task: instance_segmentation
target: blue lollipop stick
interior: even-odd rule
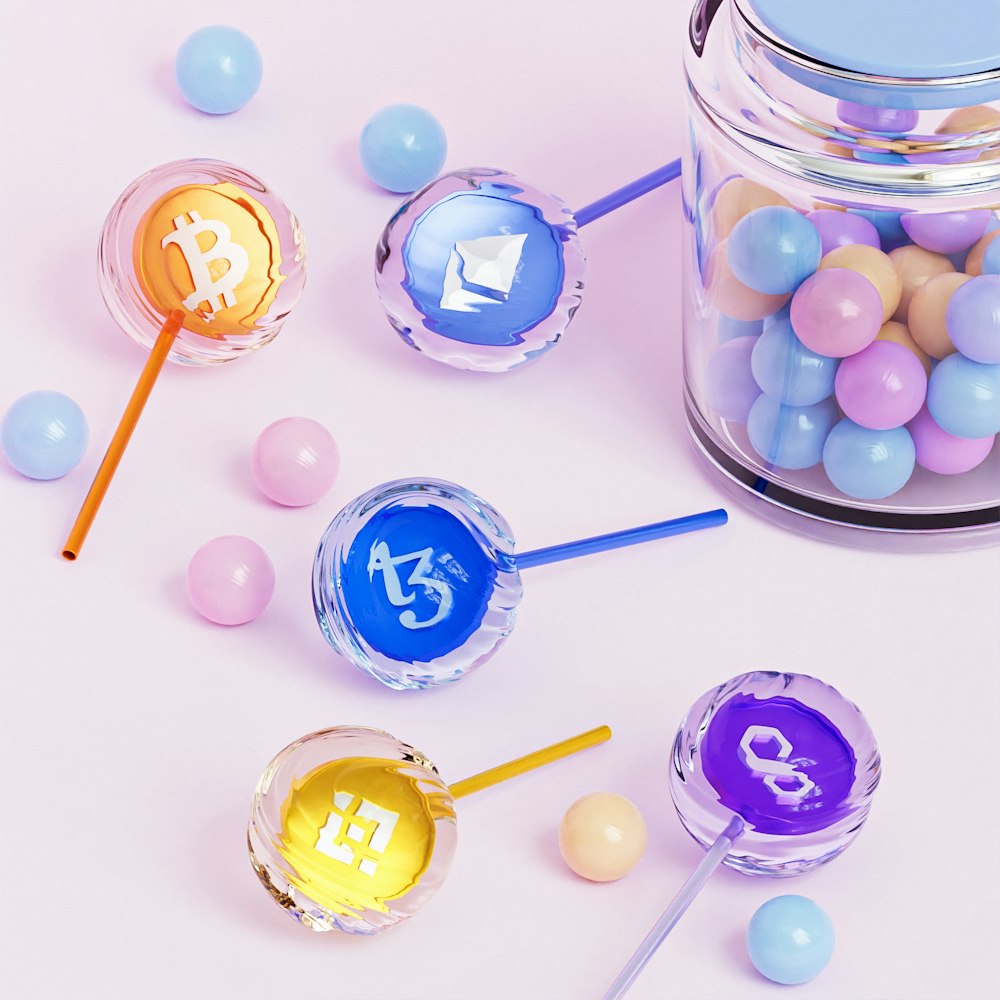
[[[516,555],[516,563],[519,571],[525,569],[653,540],[726,524],[729,518],[725,509],[715,509],[696,514],[534,550]]]
[[[622,1000],[638,976],[729,852],[743,831],[744,825],[739,816],[734,816],[726,828],[713,843],[702,860],[692,873],[636,950],[612,985],[604,995],[603,1000]]]
[[[577,228],[588,224],[679,177],[681,173],[681,159],[675,159],[669,163],[574,212]]]

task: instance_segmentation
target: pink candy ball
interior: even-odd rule
[[[846,416],[863,427],[876,430],[886,430],[902,426],[917,414],[926,399],[927,377],[924,367],[914,353],[901,344],[885,341],[876,341],[862,351],[841,361],[835,380],[836,399]]]
[[[950,475],[965,473],[975,468],[985,460],[993,446],[995,435],[979,438],[959,438],[947,433],[933,419],[925,404],[907,427],[914,442],[917,463],[924,468],[939,474]]]
[[[261,492],[278,504],[295,507],[313,504],[326,494],[335,480],[339,469],[339,452],[333,437],[321,424],[309,418],[301,417],[290,417],[273,422],[259,436],[253,448],[252,471],[254,480]]]
[[[874,341],[882,325],[883,308],[881,296],[873,283],[858,272],[844,268],[820,269],[802,283],[792,298],[790,316],[793,329],[803,343],[817,353],[830,357],[846,357],[858,353]]]
[[[201,615],[213,622],[224,625],[239,625],[253,620],[266,608],[273,594],[275,577],[273,565],[264,550],[254,541],[242,536],[223,536],[208,542],[195,553],[189,564],[187,574],[187,591],[192,604]]]

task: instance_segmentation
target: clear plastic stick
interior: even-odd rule
[[[620,1000],[627,992],[644,967],[694,900],[707,881],[724,859],[742,833],[744,825],[740,816],[734,816],[723,832],[715,841],[635,952],[604,996],[603,1000]]]
[[[729,517],[724,509],[716,509],[692,515],[539,549],[515,555],[515,560],[519,571],[532,567],[684,533],[726,524]]]
[[[580,751],[607,741],[612,735],[610,728],[605,725],[539,750],[460,781],[450,786],[453,798],[457,799]]]
[[[681,160],[677,159],[652,172],[593,202],[574,213],[578,228],[588,224],[675,179],[681,175]]]

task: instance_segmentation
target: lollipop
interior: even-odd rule
[[[831,687],[814,678],[799,674],[756,672],[743,674],[706,693],[690,708],[673,741],[670,793],[682,824],[707,853],[605,994],[605,1000],[622,997],[719,865],[724,864],[747,874],[780,877],[800,875],[832,860],[850,844],[864,825],[880,775],[880,758],[873,733],[861,712]]]
[[[313,600],[319,626],[332,647],[365,673],[391,688],[423,688],[457,681],[490,658],[512,630],[522,594],[521,569],[727,523],[726,511],[719,509],[515,555],[512,531],[499,513],[484,500],[460,486],[441,480],[399,481],[380,485],[354,500],[336,516],[322,536],[314,562]]]
[[[419,752],[378,729],[341,726],[309,734],[282,750],[265,769],[253,797],[247,835],[252,866],[272,898],[295,919],[312,930],[374,935],[419,912],[441,885],[450,867],[457,837],[454,803],[457,799],[610,739],[611,731],[605,725],[448,786],[441,778],[435,766]]]
[[[405,342],[434,360],[462,369],[501,373],[542,355],[558,342],[580,303],[585,259],[577,229],[680,176],[678,159],[574,213],[562,201],[499,169],[475,168],[445,174],[405,200],[384,228],[376,252],[376,287],[390,322]]]
[[[262,181],[237,167],[219,161],[202,159],[177,161],[155,168],[132,183],[115,203],[104,224],[99,245],[99,281],[106,305],[119,326],[151,353],[61,554],[70,561],[76,558],[165,360],[198,366],[221,363],[263,346],[275,337],[301,294],[305,276],[303,239],[296,218]]]

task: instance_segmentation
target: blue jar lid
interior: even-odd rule
[[[942,78],[977,74],[1000,69],[1000,0],[743,0],[776,38],[811,58],[844,70],[907,79]]]

